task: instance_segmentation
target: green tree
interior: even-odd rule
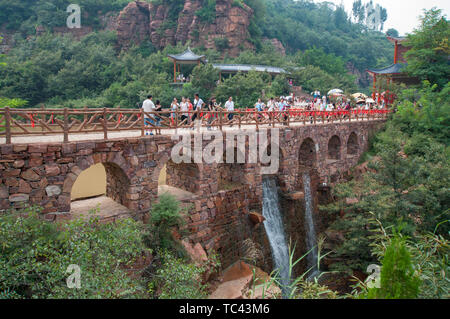
[[[396,29],[392,28],[391,28],[387,30],[386,33],[387,36],[395,37],[399,37],[399,33]]]
[[[151,283],[152,287],[159,288],[159,293],[158,297],[161,299],[205,299],[207,295],[206,285],[202,283],[201,277],[205,270],[205,267],[187,263],[185,260],[178,258],[168,251],[164,251],[160,253],[162,261],[161,267],[156,272],[154,279]]]
[[[182,210],[180,207],[180,203],[170,194],[164,194],[159,197],[159,201],[153,205],[150,213],[149,232],[147,240],[148,245],[156,251],[158,249],[172,249],[177,248],[171,233],[172,228],[181,226],[184,222],[181,214]]]
[[[419,289],[421,282],[419,278],[416,274],[412,262],[411,255],[406,246],[405,239],[395,234],[386,250],[382,262],[380,288],[370,288],[368,292],[367,298],[372,299],[414,299],[418,297]]]
[[[7,64],[4,62],[5,56],[4,54],[0,54],[0,67],[3,66],[4,66]],[[0,36],[0,44],[2,43],[3,39],[4,38]]]
[[[256,103],[257,99],[261,97],[263,89],[267,89],[267,84],[263,78],[263,74],[253,71],[251,71],[246,74],[239,73],[227,79],[220,83],[215,91],[215,94],[218,101],[226,101],[230,96],[233,97],[237,107],[244,108],[251,108]]]
[[[198,90],[198,92],[202,97],[206,99],[210,98],[213,92],[216,87],[216,83],[219,79],[219,71],[212,66],[212,64],[205,64],[207,65],[202,65],[195,67],[192,73],[192,87]]]
[[[448,40],[450,35],[450,26],[448,21],[443,15],[441,10],[434,8],[425,12],[421,19],[421,26],[408,36],[406,45],[411,48],[405,55],[408,64],[407,71],[412,75],[417,77],[422,80],[427,80],[434,84],[436,84],[441,88],[446,85],[450,77],[450,64],[448,57],[450,54],[450,49]]]

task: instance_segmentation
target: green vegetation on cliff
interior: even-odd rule
[[[422,298],[446,298],[449,289],[448,272],[450,268],[448,254],[448,242],[450,234],[450,151],[449,147],[450,135],[448,128],[450,124],[450,83],[447,75],[434,73],[432,67],[429,74],[422,73],[429,79],[434,78],[440,85],[424,81],[420,87],[400,88],[396,106],[397,111],[387,124],[386,129],[374,138],[373,147],[367,155],[369,172],[346,183],[337,186],[334,190],[336,202],[325,207],[337,219],[330,229],[343,234],[343,240],[334,248],[334,256],[338,262],[332,264],[332,269],[349,272],[358,271],[366,271],[368,265],[383,262],[382,287],[380,291],[370,291],[368,297],[385,298],[402,297],[411,298],[417,295],[415,288],[416,282],[413,277],[418,276],[422,282],[419,288],[418,296]],[[423,21],[434,21],[438,24],[429,24],[408,37],[411,43],[418,43],[423,35],[432,31],[436,25],[441,26],[443,19],[432,10],[425,13]],[[413,47],[406,58],[413,60],[416,65],[427,65],[427,54],[421,54],[426,51],[418,45]],[[393,264],[392,256],[397,254],[399,263],[405,260],[404,268],[395,273],[400,265]],[[376,236],[379,224],[383,225],[385,232],[383,237]],[[407,245],[393,234],[397,232],[408,239]],[[412,257],[413,276],[407,261],[409,253]],[[390,278],[383,287],[383,275]],[[385,243],[387,237],[392,247],[388,249],[389,243]],[[449,25],[445,22],[448,31]]]

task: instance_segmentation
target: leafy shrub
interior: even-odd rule
[[[412,262],[411,255],[406,246],[405,239],[396,234],[391,240],[389,245],[386,249],[382,262],[380,288],[370,288],[367,295],[367,298],[372,299],[412,299],[417,298],[419,291],[419,287],[421,283],[419,278],[415,273]]]
[[[155,251],[159,249],[179,249],[179,245],[174,240],[172,236],[171,229],[183,225],[184,221],[181,214],[182,210],[180,207],[180,202],[175,199],[171,194],[164,194],[159,197],[159,201],[153,205],[150,214],[151,215],[148,227],[149,231],[146,240],[147,245]]]
[[[214,21],[216,17],[216,0],[204,0],[203,7],[202,5],[201,9],[197,10],[195,14],[201,20],[199,21],[210,23],[214,22]]]
[[[103,225],[95,217],[91,217],[87,220],[78,219],[64,223],[49,223],[39,218],[39,210],[35,208],[28,208],[16,213],[8,213],[0,216],[0,292],[2,296],[14,298],[123,298],[138,297],[143,294],[143,287],[138,279],[133,279],[123,270],[123,266],[132,264],[146,249],[143,244],[142,237],[142,226],[130,219],[119,220],[115,223]],[[81,289],[69,289],[66,285],[66,280],[69,275],[65,272],[71,263],[81,267]]]
[[[203,299],[207,297],[206,286],[202,284],[201,277],[206,268],[187,263],[182,258],[177,258],[167,250],[160,252],[162,263],[162,267],[158,269],[151,284],[152,289],[159,288],[159,299]]]

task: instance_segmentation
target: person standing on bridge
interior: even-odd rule
[[[234,109],[235,105],[234,104],[232,96],[231,98],[230,96],[228,100],[225,104],[225,109],[227,110],[228,114],[228,120],[231,121],[233,120],[234,114]],[[231,122],[231,127],[233,126]]]
[[[154,114],[148,114],[155,111],[155,106],[152,100],[152,95],[148,95],[146,100],[143,103],[142,110],[143,108],[144,114],[144,120],[145,126],[155,126],[156,122],[155,119]],[[153,134],[151,127],[150,130],[146,130],[145,136],[146,135],[153,135]]]
[[[180,111],[183,112],[181,116],[181,122],[182,125],[186,125],[188,123],[189,113],[188,114],[189,109],[189,105],[185,97],[182,97],[182,101],[180,104]]]
[[[205,103],[204,102],[201,98],[200,98],[198,93],[195,94],[194,105],[193,103],[194,111],[197,112],[193,114],[192,119],[193,122],[200,120],[201,120],[202,114],[201,116],[201,111]]]
[[[257,103],[255,104],[255,108],[257,112],[258,116],[257,115],[258,120],[261,120],[263,117],[262,113],[264,110],[265,106],[261,99],[262,98],[259,98]]]
[[[172,125],[176,125],[175,124],[177,120],[177,112],[179,108],[179,104],[178,103],[177,98],[174,98],[171,104],[171,119]]]

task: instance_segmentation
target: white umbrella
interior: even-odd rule
[[[368,97],[368,96],[362,93],[356,93],[352,95],[355,99],[367,99]]]
[[[375,103],[375,102],[372,98],[368,98],[367,100],[366,98],[366,103]]]
[[[344,92],[342,90],[338,89],[332,89],[334,90],[330,90],[328,93],[328,95],[342,95]]]

